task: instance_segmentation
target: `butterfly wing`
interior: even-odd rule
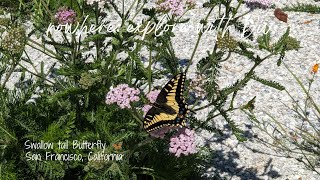
[[[113,144],[114,149],[117,150],[121,149],[122,145],[122,142],[118,143],[120,144]]]
[[[163,87],[158,96],[156,100],[156,103],[159,104],[163,104],[169,101],[173,101],[173,97],[178,103],[182,101],[183,101],[183,95],[184,85],[186,77],[184,73],[180,73],[174,77]]]
[[[184,117],[187,111],[186,105],[184,101],[183,95],[185,79],[186,77],[184,73],[180,73],[171,79],[163,88],[160,92],[153,106],[147,113],[144,120],[144,127],[148,132],[159,129],[164,126],[185,126],[185,122]]]
[[[160,109],[156,107],[152,107],[148,112],[145,117],[144,122],[144,127],[146,130],[148,132],[159,129],[164,126],[176,126],[177,124],[175,121],[177,114],[170,114],[166,112],[162,109]]]

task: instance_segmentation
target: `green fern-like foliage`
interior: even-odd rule
[[[285,87],[274,81],[267,80],[260,78],[255,75],[252,75],[251,78],[263,84],[276,89],[281,91],[286,89],[285,88]]]
[[[271,49],[272,47],[270,43],[271,39],[271,32],[270,32],[268,27],[267,26],[264,34],[265,35],[259,36],[257,39],[258,44],[259,42],[259,48],[261,49],[265,49],[269,51],[271,51]]]
[[[288,36],[285,43],[286,45],[286,49],[289,50],[298,50],[300,47],[301,49],[300,44],[300,40],[299,42],[296,38],[289,36]]]
[[[269,28],[267,27],[264,34],[258,37],[257,40],[260,49],[264,49],[270,52],[278,52],[283,51],[284,46],[285,48],[285,50],[298,50],[300,47],[300,43],[296,38],[289,36],[290,29],[288,28],[287,30],[276,43],[272,44],[271,41],[271,34]]]
[[[142,32],[126,32],[127,25],[138,25],[131,18],[131,12],[127,12],[112,1],[107,2],[105,8],[107,12],[99,10],[98,6],[90,6],[82,1],[66,0],[53,1],[22,1],[16,2],[2,1],[0,5],[9,4],[11,9],[20,10],[16,15],[13,11],[10,18],[0,19],[0,33],[14,25],[23,25],[24,18],[28,18],[33,24],[31,33],[24,34],[29,46],[47,55],[57,61],[48,68],[46,62],[40,59],[38,67],[21,47],[19,53],[6,52],[0,49],[0,79],[6,79],[0,85],[0,176],[9,179],[139,179],[147,178],[160,179],[201,179],[209,163],[203,149],[198,153],[177,158],[168,151],[170,133],[163,139],[152,139],[143,128],[143,120],[141,108],[148,103],[144,93],[152,89],[154,80],[170,75],[175,75],[183,69],[184,65],[180,65],[172,44],[173,31],[171,27],[160,36],[150,33],[141,40]],[[232,111],[239,109],[253,109],[253,100],[246,105],[234,108],[233,100],[251,79],[280,90],[284,88],[280,84],[255,76],[254,71],[266,58],[256,55],[251,44],[237,39],[227,29],[225,40],[221,36],[218,43],[197,63],[197,72],[208,79],[203,88],[206,92],[208,103],[207,108],[211,108],[208,117],[202,121],[190,116],[191,128],[205,130],[222,135],[221,130],[216,129],[212,123],[217,116],[224,119],[235,136],[241,141],[245,140],[244,133],[232,118]],[[110,8],[122,19],[121,26],[116,32],[91,32],[81,39],[63,32],[60,40],[51,34],[45,33],[50,22],[55,24],[54,15],[61,6],[65,6],[76,11],[76,22],[83,22],[86,15],[91,15],[83,25],[90,27],[91,24],[99,25],[109,12]],[[244,72],[244,77],[225,87],[219,87],[218,83],[223,62],[227,61],[234,52],[254,64],[248,72]],[[140,102],[132,102],[130,108],[122,109],[116,104],[105,104],[106,93],[119,84],[127,84],[131,87],[140,88]],[[279,65],[287,50],[295,50],[299,48],[299,41],[289,36],[289,28],[279,40],[272,44],[270,33],[258,38],[259,48],[275,55],[279,55]],[[54,143],[77,140],[92,142],[99,140],[107,145],[104,149],[95,148],[91,149],[61,149],[56,146],[48,150],[38,149],[26,149],[25,142],[29,140],[33,142],[44,141]],[[216,29],[220,24],[218,20],[208,21],[217,6],[223,6],[228,17],[236,17],[237,10],[230,1],[220,0],[211,0],[204,3],[204,7],[210,9],[207,16],[199,22],[206,27],[210,25]],[[79,154],[84,159],[80,161],[29,161],[26,157],[27,153],[44,156],[47,152],[55,154]],[[142,28],[148,22],[158,23],[160,12],[156,9],[145,9],[146,1],[139,1],[130,8],[136,8],[136,12],[144,14],[145,19],[142,23]],[[224,19],[219,30],[230,27],[245,35],[250,40],[254,39],[251,28],[246,28],[237,17],[230,22]],[[97,154],[101,153],[121,155],[122,160],[89,161],[89,153]],[[20,79],[11,90],[6,89],[7,82],[14,73],[22,74]],[[188,19],[181,19],[175,16],[169,16],[167,24],[178,24],[188,22]],[[141,55],[144,50],[148,51],[146,58],[150,64],[145,69]],[[186,72],[193,62],[196,52],[196,47],[187,65]],[[40,44],[31,40],[34,35],[39,36]],[[32,11],[32,15],[20,17],[27,10]],[[199,32],[198,47],[203,32]],[[30,67],[37,67],[39,68],[31,72]],[[117,144],[121,144],[121,148],[115,148]],[[189,97],[188,89],[184,96]],[[27,55],[22,57],[22,52]]]
[[[298,3],[290,6],[286,6],[281,10],[288,11],[301,12],[305,12],[315,14],[319,14],[320,12],[320,7],[318,5],[308,4]]]

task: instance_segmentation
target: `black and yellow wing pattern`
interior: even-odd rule
[[[174,77],[163,87],[158,96],[156,100],[152,105],[152,107],[145,116],[143,125],[145,130],[149,132],[159,129],[165,126],[186,126],[185,117],[188,111],[183,95],[186,76],[183,72]]]

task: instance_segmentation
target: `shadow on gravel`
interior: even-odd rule
[[[268,162],[264,167],[264,172],[259,174],[258,175],[258,170],[255,168],[249,168],[242,166],[241,168],[237,161],[239,161],[239,153],[232,151],[228,152],[224,152],[224,151],[219,150],[212,152],[211,167],[215,168],[214,169],[214,174],[217,175],[224,175],[221,177],[217,179],[224,179],[225,174],[227,174],[225,179],[232,179],[236,177],[245,180],[251,179],[252,180],[263,180],[266,176],[272,179],[281,177],[281,176],[277,171],[273,170],[272,159],[271,157]]]
[[[258,174],[258,170],[254,167],[246,167],[242,165],[239,165],[240,154],[232,150],[231,151],[219,150],[213,150],[211,153],[210,159],[208,159],[208,164],[212,168],[212,172],[207,172],[212,175],[214,174],[216,179],[228,179],[239,178],[242,180],[249,180],[247,179],[256,180],[262,180],[267,177],[271,179],[282,177],[279,173],[273,169],[272,158],[265,164],[263,172]],[[215,136],[211,139],[207,139],[205,143],[208,147],[211,143],[220,144],[227,147],[224,143],[227,139],[231,138],[231,132],[222,136]],[[246,125],[247,131],[243,132],[245,136],[249,141],[256,136],[251,133],[251,129],[250,125]],[[230,132],[228,127],[226,126],[223,132]],[[246,165],[250,166],[250,164]]]
[[[271,165],[272,159],[270,158],[268,162],[264,167],[264,171],[262,174],[258,174],[258,170],[255,168],[253,168],[239,167],[239,165],[236,161],[236,159],[239,159],[239,154],[235,152],[231,152],[215,151],[214,154],[212,161],[213,159],[213,166],[215,169],[215,174],[223,174],[227,173],[229,178],[230,177],[232,178],[237,177],[244,180],[249,179],[251,179],[262,180],[261,176],[266,176],[272,179],[280,177],[280,174],[276,171],[272,169],[272,163]]]
[[[215,153],[214,151],[213,162],[213,166],[216,170],[214,171],[218,174],[223,174],[227,173],[231,178],[236,177],[238,177],[242,179],[261,179],[259,178],[258,177],[257,170],[253,168],[237,167],[239,166],[236,160],[239,159],[239,154],[235,152],[230,152],[216,151]]]

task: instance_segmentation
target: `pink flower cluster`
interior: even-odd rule
[[[126,84],[121,84],[116,87],[112,89],[107,93],[106,98],[106,104],[108,104],[117,103],[122,109],[127,108],[131,108],[130,103],[130,102],[139,101],[140,98],[137,96],[140,92],[140,90],[139,89],[131,88]]]
[[[159,4],[159,8],[164,11],[168,11],[173,15],[177,16],[181,16],[183,14],[184,10],[184,6],[182,2],[182,0],[167,0]]]
[[[159,96],[160,90],[153,90],[155,91],[150,91],[147,95],[148,100],[152,103],[154,103],[156,101],[158,94]]]
[[[196,148],[195,137],[195,131],[187,128],[183,128],[178,131],[178,134],[175,135],[170,138],[170,145],[169,152],[175,154],[176,157],[180,157],[182,153],[183,154],[185,155],[192,154],[193,154],[197,152]]]
[[[154,103],[156,101],[158,94],[159,96],[160,90],[153,90],[155,91],[150,91],[147,95],[147,97],[150,102],[150,103]],[[143,113],[144,111],[144,116],[145,116],[147,112],[151,109],[152,106],[148,104],[146,104],[142,109]]]
[[[60,7],[55,15],[55,18],[59,24],[65,25],[66,24],[71,24],[75,21],[76,15],[75,11],[74,11],[71,9],[69,9],[65,7],[61,7],[61,9]]]
[[[142,110],[144,113],[144,117],[148,111],[152,108],[152,106],[148,104],[147,104],[143,106]]]
[[[272,0],[245,0],[246,5],[251,9],[260,8],[265,9],[271,6],[272,4]]]
[[[185,3],[181,0],[158,0],[159,8],[159,9],[163,11],[167,11],[171,13],[172,15],[179,16],[183,15],[184,11],[187,5],[187,8],[191,8],[195,6],[195,2],[194,4],[193,0],[187,0]]]

